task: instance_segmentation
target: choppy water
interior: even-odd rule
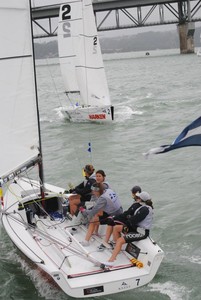
[[[165,252],[165,257],[157,274],[153,281],[145,287],[115,295],[101,297],[102,300],[116,300],[120,299],[133,300],[201,300],[201,295],[201,155],[201,147],[191,147],[174,151],[163,155],[157,155],[148,160],[143,157],[142,153],[153,147],[172,142],[185,126],[200,115],[201,107],[201,57],[194,55],[180,55],[178,50],[151,52],[149,57],[142,53],[132,53],[105,55],[105,65],[112,101],[116,111],[116,121],[110,125],[84,124],[71,124],[63,120],[59,114],[59,107],[64,101],[63,87],[58,63],[48,62],[48,66],[43,62],[39,62],[37,67],[41,113],[41,119],[43,147],[43,153],[45,161],[45,176],[46,182],[65,187],[71,182],[76,183],[82,180],[81,169],[85,164],[92,162],[96,169],[104,169],[107,175],[107,179],[115,190],[119,193],[125,209],[130,203],[130,189],[134,184],[138,184],[152,195],[155,208],[155,217],[152,235]],[[13,299],[17,300],[40,299],[62,300],[70,298],[61,291],[51,285],[40,275],[39,271],[27,264],[19,255],[2,228],[0,226],[0,247],[1,251],[0,268],[0,299]],[[92,156],[86,151],[89,140],[92,144]]]

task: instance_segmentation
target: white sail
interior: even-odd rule
[[[92,0],[83,0],[83,30],[79,36],[80,42],[79,40],[80,47],[77,47],[78,51],[77,55],[78,59],[77,71],[80,90],[86,104],[96,106],[111,105],[104,67],[102,57],[95,21],[92,4]]]
[[[0,69],[4,71],[0,73],[0,82],[1,90],[0,97],[1,115],[0,113],[1,125],[0,131],[1,149],[0,178],[17,169],[25,163],[29,161],[39,153],[37,149],[38,143],[37,116],[36,109],[34,75],[33,74],[33,56],[31,37],[31,25],[30,16],[27,16],[27,11],[29,4],[27,0],[22,0],[18,1],[14,0],[0,0],[0,28],[4,30],[0,30]]]
[[[75,34],[78,24],[79,20],[81,20],[81,6],[79,1],[78,5],[76,1],[75,1],[70,4],[61,5],[60,10],[59,16],[58,33],[58,45],[60,65],[65,89],[66,92],[74,92],[79,91],[76,74],[75,71],[76,57],[74,49],[75,48],[74,41]],[[76,9],[71,10],[72,7]],[[78,20],[75,23],[74,20]]]
[[[81,96],[81,104],[93,106],[100,106],[111,105],[109,93],[102,57],[93,10],[92,4],[91,0],[79,0],[77,1],[71,1],[66,4],[61,6],[60,12],[59,35],[59,52],[62,74],[64,81],[65,87],[67,91],[75,89],[76,84]]]

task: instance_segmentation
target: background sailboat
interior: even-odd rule
[[[92,4],[91,0],[76,1],[74,0],[66,4],[60,6],[60,11],[58,33],[58,42],[61,71],[68,100],[70,106],[64,107],[61,110],[66,118],[73,121],[100,121],[104,122],[113,120],[114,116],[114,112],[112,107],[105,73],[95,20]]]

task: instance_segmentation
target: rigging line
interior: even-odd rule
[[[15,211],[16,212],[8,213],[2,212],[2,214],[6,215],[6,216],[11,218],[12,220],[25,227],[27,230],[32,229],[34,230],[33,234],[36,233],[40,234],[45,238],[51,242],[53,243],[57,243],[64,248],[68,249],[71,253],[78,255],[79,255],[83,258],[84,258],[88,259],[90,254],[90,253],[85,250],[82,246],[69,232],[65,231],[65,233],[81,247],[82,247],[85,252],[86,253],[84,253],[72,246],[70,246],[63,241],[40,229],[35,227],[30,224],[25,222],[22,218],[22,217],[19,213]],[[19,219],[12,214],[18,214],[22,220]],[[55,224],[50,227],[54,227],[58,225],[57,224]],[[97,262],[95,263],[99,263],[99,262],[94,259]],[[60,228],[59,228],[60,230],[62,229]]]
[[[7,221],[11,229],[22,243],[27,247],[30,251],[31,252],[37,257],[39,257],[37,258],[41,260],[38,262],[35,261],[35,263],[41,264],[45,264],[44,263],[43,259],[39,258],[41,257],[39,256],[29,247],[28,246],[20,237],[14,230],[9,221],[10,214],[5,214],[6,216]],[[18,221],[21,223],[22,223],[20,220]],[[20,214],[19,214],[21,218],[22,218]],[[17,218],[16,219],[17,221]]]
[[[44,170],[42,157],[43,157],[42,141],[41,132],[40,116],[39,109],[38,87],[38,84],[36,74],[36,61],[34,44],[33,35],[33,26],[32,17],[31,4],[31,0],[29,0],[29,17],[31,33],[31,46],[32,56],[33,76],[33,80],[35,96],[35,106],[37,118],[37,122],[38,126],[37,125],[38,137],[38,153],[41,158],[41,159],[38,163],[38,174],[40,178],[42,183],[40,187],[40,191],[42,196],[44,193]]]
[[[20,177],[22,178],[19,179],[27,183],[28,183],[32,186],[36,188],[40,189],[40,185],[39,182],[35,181],[34,181],[31,179],[27,180],[27,178]],[[67,199],[66,198],[66,196],[65,196],[66,194],[62,194],[62,191],[60,192],[55,192],[45,187],[45,192],[56,195],[59,197]],[[24,190],[22,186],[19,186],[25,191],[27,190]],[[47,199],[42,199],[44,200],[48,200],[49,198]],[[15,195],[14,193],[11,194]],[[65,189],[61,189],[63,190]],[[16,196],[17,198],[17,195]]]
[[[37,238],[34,238],[38,246],[41,250],[41,252],[42,250],[44,254],[45,252],[45,254],[49,259],[50,260],[51,260],[53,264],[55,264],[56,267],[60,270],[63,264],[63,260],[62,263],[60,265],[54,260],[53,259],[50,255],[47,254],[41,246],[40,243],[39,243]],[[50,245],[53,246],[54,244],[55,248],[57,248],[59,251],[60,249],[58,248],[58,244],[57,246],[55,243]],[[68,275],[63,269],[62,271],[67,275]],[[64,262],[66,258],[67,257],[64,257]]]
[[[32,182],[32,181],[29,177],[27,171],[26,174],[28,182],[32,188],[33,190],[33,195],[34,193],[37,198],[38,196],[35,190],[34,189]],[[22,191],[27,192],[27,190],[23,188],[23,186],[18,183],[17,180],[14,180],[14,183],[18,185],[21,189]],[[18,196],[9,189],[10,192],[17,198],[23,199],[22,198],[22,196]],[[40,188],[40,184],[39,187],[37,188]],[[17,201],[21,202],[20,200]]]
[[[48,67],[48,71],[52,80],[56,93],[55,93],[57,97],[60,104],[60,106],[62,106],[62,102],[60,96],[60,94],[57,88],[56,83],[52,74],[48,60],[48,58],[46,58],[46,63]]]
[[[83,43],[84,59],[85,66],[87,65],[87,61],[86,46],[85,33],[84,35],[85,31],[85,24],[84,20],[85,16],[84,17],[85,6],[82,0],[82,23],[83,33],[84,34],[80,33],[79,36],[82,37]],[[89,94],[87,82],[88,80],[87,68],[84,68],[85,72],[85,79],[86,77],[85,84],[86,89],[87,105],[89,106],[88,100]]]
[[[68,250],[72,253],[93,263],[100,266],[102,264],[99,261],[91,256],[90,252],[87,252],[83,246],[75,239],[73,235],[72,235],[67,231],[65,231],[66,235],[77,244],[81,247],[82,247],[82,251],[84,251],[84,253],[78,250],[73,246],[72,245],[67,247]],[[59,228],[60,230],[62,229],[60,228]]]
[[[86,80],[85,82],[86,86],[86,93],[88,108],[88,115],[89,113],[89,90],[87,82],[88,82],[88,74],[87,70],[90,69],[94,69],[96,68],[91,68],[87,66],[87,59],[86,44],[87,40],[85,39],[87,38],[85,25],[85,19],[88,21],[88,18],[85,18],[84,12],[89,8],[87,7],[92,5],[90,5],[84,4],[82,1],[82,15],[83,31],[84,32],[79,35],[82,37],[83,41],[83,46],[84,44],[83,50],[84,48],[84,53],[85,69],[84,67]],[[88,146],[90,146],[90,151],[88,151],[90,162],[92,164],[93,164],[92,139],[92,129],[90,125],[88,128],[88,133],[89,137]],[[90,37],[92,37],[95,35],[93,34],[94,35]],[[77,67],[79,67],[78,65]],[[93,43],[93,40],[92,41]]]
[[[70,95],[70,92],[67,93],[66,91],[65,93],[71,105],[74,106],[73,100],[72,102]],[[78,92],[74,92],[78,94],[80,93]],[[74,94],[74,93],[73,92],[73,94]]]
[[[42,209],[44,209],[36,202],[41,202],[43,200],[45,201],[51,199],[51,197],[46,198],[42,199],[41,197],[39,200],[36,190],[34,190],[34,182],[28,177],[28,173],[26,179],[28,178],[31,187],[32,185],[33,189],[33,193],[37,198],[37,200],[35,199],[28,201],[30,200],[25,201],[30,203],[27,204],[31,204],[34,203],[39,207]],[[16,205],[17,202],[21,203],[22,197],[17,195],[17,194],[13,192],[8,183],[5,184],[7,190],[14,196],[17,200],[4,210],[5,211],[6,211],[12,207],[12,206]],[[26,191],[15,179],[13,183],[17,184],[25,193]],[[65,196],[59,193],[52,193],[55,195],[62,198],[66,198]],[[35,183],[35,187],[39,189],[41,187]],[[21,180],[23,180],[24,179],[22,177]],[[25,180],[23,181],[27,182],[27,180]],[[48,215],[46,211],[44,212]],[[29,196],[28,194],[27,196]]]
[[[36,199],[33,199],[33,202],[38,206],[40,210],[44,212],[46,215],[50,217],[50,216],[43,206],[44,201],[49,199],[48,197],[46,200],[45,195],[45,188],[43,184],[43,186],[44,190],[43,188],[44,193],[42,194],[41,195],[41,200],[40,198],[41,202],[41,206],[39,203],[36,202],[39,202],[34,200]],[[39,179],[39,184],[41,189],[41,186],[42,182],[40,180],[40,176]],[[30,180],[29,182],[31,186],[33,186],[32,183],[32,182],[29,178],[28,176],[29,181]],[[38,199],[38,195],[36,193],[36,195]]]
[[[84,35],[85,30],[84,15],[84,9],[85,9],[83,1],[82,2],[82,17],[83,31],[83,35],[81,34],[79,35],[83,37],[83,41],[84,47],[83,46],[84,54],[84,58],[85,66],[86,66],[87,59],[86,56],[86,45]],[[87,103],[88,105],[88,90],[87,81],[88,77],[87,74],[86,69],[85,67],[85,74],[86,80],[85,82],[86,88]]]
[[[37,196],[35,189],[34,191],[34,186],[32,180],[29,175],[27,171],[28,170],[25,170],[26,176],[26,180],[27,178],[28,182],[32,188],[34,194]],[[22,190],[26,192],[27,191],[23,188],[24,187],[18,184],[20,183],[17,183],[17,180],[16,183],[17,184],[19,185]],[[38,189],[40,189],[41,185],[41,184],[40,182],[39,185]],[[41,181],[39,177],[39,182]],[[31,169],[34,169],[35,165],[34,167]]]
[[[38,198],[37,196],[37,199],[30,199],[32,200],[27,199],[26,202],[22,203],[26,205],[27,205],[35,203],[35,204],[41,208],[39,204],[37,204],[43,201],[47,201],[51,199],[55,198],[55,194],[54,196],[46,198]],[[29,196],[31,195],[26,195]],[[16,205],[16,202],[15,203]]]
[[[65,248],[69,251],[75,255],[77,255],[82,258],[98,265],[101,265],[101,263],[97,260],[95,258],[91,257],[89,252],[86,252],[86,250],[82,246],[70,233],[66,232],[67,235],[78,245],[82,248],[82,251],[85,251],[85,253],[84,253],[72,246],[70,246],[58,238],[54,237],[51,235],[47,233],[43,232],[43,230],[33,227],[31,224],[27,223],[23,220],[20,220],[12,214],[4,213],[6,215],[26,228],[28,229],[26,230],[33,229],[35,230],[33,231],[41,235],[48,240],[56,243]],[[14,229],[11,226],[12,230]],[[22,219],[21,215],[20,216]]]
[[[40,187],[40,183],[37,181],[32,182],[34,181],[31,179],[32,185],[39,189]],[[24,177],[20,177],[20,181],[21,180],[27,183],[30,183],[28,179],[27,181],[27,178]]]
[[[42,223],[43,225],[44,226],[48,228],[46,229],[51,229],[52,227],[56,228],[57,227],[61,224],[65,222],[65,219],[62,219],[56,223],[53,224],[55,225],[48,225],[44,223],[41,219],[39,219],[35,222],[37,226],[38,223]],[[54,219],[51,219],[51,221],[55,221],[56,222]]]
[[[19,179],[27,183],[28,183],[34,187],[38,188],[39,190],[40,186],[39,182],[29,178],[29,180],[27,180],[27,178],[22,177]],[[62,190],[61,192],[55,192],[45,187],[45,192],[50,193],[52,193],[58,196],[59,197],[65,198],[67,197],[63,194],[62,193],[62,192],[63,191],[65,190],[61,188],[61,190]],[[24,188],[22,187],[21,187],[22,189]]]
[[[56,98],[57,97],[61,107],[62,105],[60,97],[60,93],[58,91],[54,78],[52,75],[52,73],[50,69],[50,66],[48,62],[48,58],[46,58],[45,61],[46,61],[46,65],[49,67],[47,68],[49,73],[55,89],[55,93],[53,94],[56,94]],[[38,25],[35,29],[37,34],[39,34],[38,27]],[[41,38],[40,41],[42,42]],[[48,92],[49,94],[49,91]]]
[[[19,200],[21,199],[22,200],[22,198],[14,193],[13,192],[10,188],[10,185],[7,185],[7,188],[11,194],[15,197],[16,197],[17,199],[18,200],[4,210],[6,211],[16,204],[17,202],[21,203],[21,201]],[[41,201],[40,202],[44,200],[48,200],[50,198],[44,199],[42,198],[38,200],[37,201],[33,199],[32,202],[31,201],[30,203],[28,199],[27,202],[28,202],[31,204],[31,203],[35,203],[45,214],[49,216],[49,215],[43,207],[37,203],[37,202]],[[23,187],[16,181],[15,183],[24,191],[25,191],[27,190],[23,189]],[[34,196],[39,196],[35,193],[34,189],[33,192],[36,195]],[[30,185],[32,186],[31,179],[30,181]],[[18,199],[19,197],[20,199],[19,199]]]
[[[8,191],[9,189],[9,191],[13,196],[17,198],[17,201],[16,201],[10,205],[10,206],[3,210],[6,211],[16,204],[18,201],[20,203],[21,202],[18,198],[22,199],[21,198],[21,197],[16,195],[12,190],[10,187],[10,185],[6,183],[6,187]]]

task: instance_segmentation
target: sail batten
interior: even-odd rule
[[[89,66],[81,65],[79,66],[79,65],[74,67],[78,68],[82,68],[89,69],[94,69],[98,70],[99,69],[103,69],[103,67],[99,67]]]
[[[12,56],[6,57],[0,57],[0,60],[15,59],[23,58],[30,57],[31,57],[31,55],[25,55],[21,56],[16,56],[10,57]]]
[[[60,56],[60,59],[67,58],[77,57],[75,56],[77,55],[66,55],[64,56]]]

